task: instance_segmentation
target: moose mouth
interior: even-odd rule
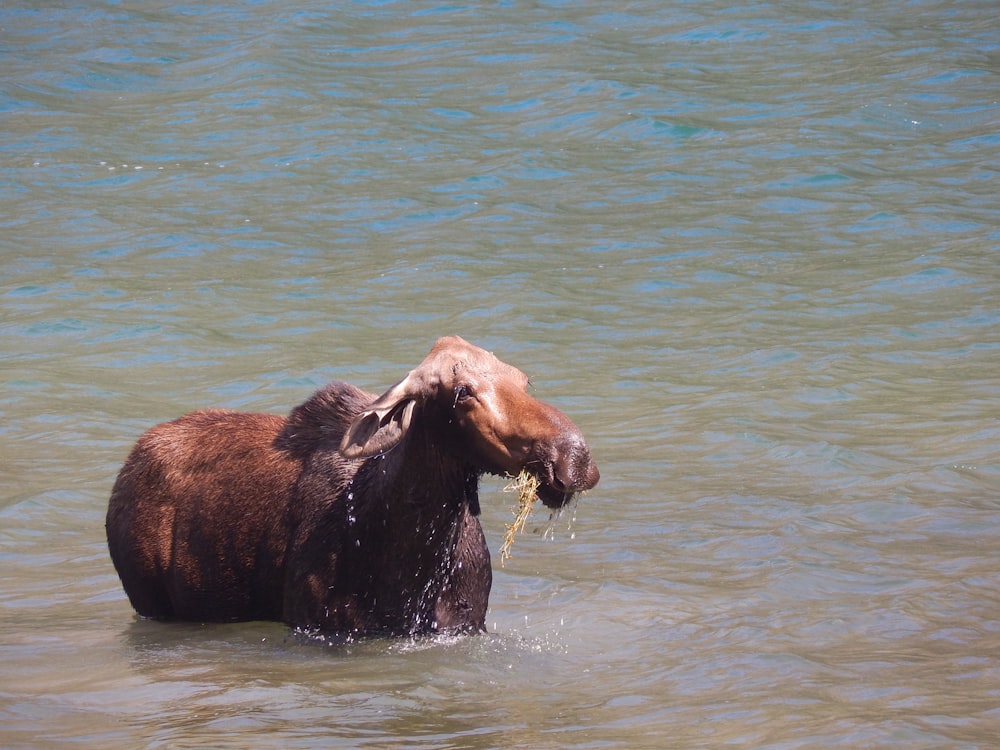
[[[585,446],[566,455],[551,459],[545,456],[539,457],[521,464],[520,473],[532,476],[537,482],[536,487],[532,488],[531,494],[540,499],[545,506],[553,510],[560,510],[572,501],[578,492],[589,490],[599,482],[600,474]],[[513,479],[515,472],[509,471],[493,472]],[[527,496],[522,494],[522,502]]]
[[[561,479],[559,469],[546,461],[532,465],[526,466],[524,470],[533,475],[538,481],[537,496],[547,508],[557,510],[563,507],[571,501],[577,489],[586,489],[586,486],[577,486],[578,482],[572,480],[566,481]]]
[[[563,453],[553,460],[541,460],[524,467],[539,480],[538,496],[547,507],[558,510],[570,502],[577,492],[588,490],[596,485],[600,477],[597,467],[593,462],[585,445],[581,444]]]
[[[547,478],[544,468],[540,471],[526,468],[521,471],[529,475],[538,482],[533,494],[549,509],[558,510],[566,506],[575,496],[576,492],[561,489],[554,485],[553,481]],[[489,472],[509,480],[515,480],[515,475],[509,472],[498,472]],[[517,486],[511,483],[507,489]]]
[[[547,508],[557,510],[563,507],[571,501],[576,493],[561,490],[543,481],[537,491],[538,497]]]

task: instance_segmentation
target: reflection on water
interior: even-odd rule
[[[3,746],[198,747],[622,747],[987,746],[994,741],[1000,685],[998,342],[1000,216],[995,199],[998,106],[989,85],[999,71],[992,8],[979,4],[664,3],[443,6],[422,2],[327,5],[300,0],[276,5],[3,7],[4,74],[0,89],[2,307],[0,383],[0,650],[8,679],[0,691]],[[529,373],[537,395],[567,412],[587,435],[603,480],[582,498],[571,533],[536,515],[496,578],[485,638],[315,643],[274,624],[168,625],[134,620],[106,554],[102,520],[113,476],[135,438],[148,426],[203,405],[284,412],[334,377],[378,391],[399,379],[442,333],[459,333]],[[512,510],[501,479],[483,480],[483,524],[495,553]]]

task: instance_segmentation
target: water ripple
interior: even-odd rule
[[[998,684],[995,574],[1000,484],[997,353],[1000,216],[995,198],[998,104],[988,85],[1000,69],[992,10],[979,3],[564,4],[470,6],[433,3],[106,5],[86,1],[65,7],[4,6],[0,103],[1,378],[0,454],[3,656],[11,684],[0,695],[8,746],[74,741],[112,748],[156,745],[371,746],[581,747],[813,746],[978,747],[994,741]],[[568,411],[587,433],[603,481],[583,498],[571,533],[525,534],[507,567],[496,572],[488,637],[444,643],[303,644],[279,625],[172,626],[134,621],[104,550],[103,511],[112,478],[134,438],[149,425],[204,405],[284,412],[332,377],[377,390],[393,383],[445,332],[460,332],[530,373],[536,394]],[[484,528],[496,541],[510,513],[490,478],[483,485]]]

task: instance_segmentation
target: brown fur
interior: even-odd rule
[[[106,523],[110,553],[130,601],[139,614],[151,618],[213,621],[268,619],[342,635],[426,633],[440,630],[483,631],[492,575],[488,550],[478,519],[478,478],[483,472],[514,473],[526,467],[543,481],[542,501],[557,508],[576,491],[594,486],[599,477],[580,432],[564,414],[528,395],[522,373],[456,337],[441,339],[421,365],[379,398],[345,383],[330,383],[287,417],[216,410],[199,411],[152,428],[139,439],[120,472],[111,495]]]

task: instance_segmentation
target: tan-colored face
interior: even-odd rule
[[[563,412],[528,395],[528,379],[522,372],[458,337],[440,338],[423,362],[355,419],[341,443],[341,452],[349,458],[376,455],[396,445],[410,427],[416,403],[425,405],[425,411],[445,415],[457,427],[459,438],[454,449],[463,453],[463,458],[484,471],[515,475],[524,468],[542,480],[541,500],[554,507],[561,506],[575,492],[592,488],[600,477],[581,432]]]

